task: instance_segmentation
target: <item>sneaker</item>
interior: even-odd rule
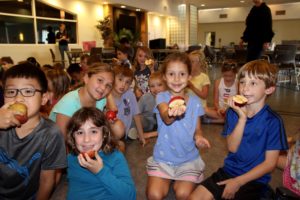
[[[138,136],[136,128],[131,128],[128,133],[128,138],[134,140],[135,140],[139,137]]]

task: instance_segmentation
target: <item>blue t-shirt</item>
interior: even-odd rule
[[[77,89],[72,91],[63,96],[52,109],[50,113],[49,117],[52,121],[56,122],[56,117],[58,113],[70,117],[72,117],[73,114],[82,107],[80,100],[79,94],[79,90],[80,88]],[[104,98],[96,102],[96,108],[100,109],[102,112],[106,104],[106,98]]]
[[[170,165],[179,165],[191,161],[195,159],[199,156],[199,152],[195,145],[194,136],[195,131],[198,120],[200,116],[204,115],[204,111],[200,101],[198,97],[193,95],[189,95],[189,99],[186,103],[187,108],[185,113],[183,117],[175,120],[172,124],[168,125],[165,124],[160,115],[157,106],[163,102],[168,103],[171,98],[171,94],[169,91],[158,93],[156,100],[156,107],[154,111],[156,113],[158,128],[158,138],[156,143],[154,149],[153,157],[155,161],[160,162],[166,163]]]
[[[98,152],[103,161],[103,168],[96,174],[94,174],[88,170],[80,166],[76,155],[70,154],[68,156],[68,166],[67,173],[68,183],[67,200],[83,200],[87,199],[91,200],[108,199],[117,199],[136,200],[136,191],[135,186],[128,167],[126,160],[123,155],[123,154],[118,151],[114,151],[110,154],[105,154],[102,152]]]
[[[128,134],[128,132],[132,124],[133,118],[136,115],[140,113],[137,102],[136,98],[133,92],[129,88],[119,99],[115,98],[114,99],[115,103],[118,109],[118,113],[117,116],[124,124],[126,128],[126,137]]]
[[[240,144],[238,149],[236,153],[229,152],[224,162],[224,168],[225,172],[235,177],[246,173],[258,165],[262,163],[265,159],[265,155],[266,151],[273,150],[284,150],[288,149],[285,131],[282,119],[278,114],[271,110],[269,106],[265,105],[256,115],[251,118],[248,118],[244,129],[244,133]],[[226,121],[222,135],[227,136],[232,133],[238,121],[238,116],[236,112],[232,109],[228,109],[226,116],[227,121]],[[266,174],[255,181],[260,182],[266,184],[269,182],[271,177],[270,174]]]

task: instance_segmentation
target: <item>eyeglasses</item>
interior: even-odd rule
[[[34,96],[36,92],[41,92],[42,94],[42,90],[40,90],[32,88],[23,88],[21,89],[5,89],[4,92],[4,96],[7,98],[12,98],[17,96],[19,92],[20,92],[22,96],[26,97],[30,97]]]

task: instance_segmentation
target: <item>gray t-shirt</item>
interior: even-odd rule
[[[138,104],[141,114],[142,118],[143,128],[145,132],[152,131],[154,127],[156,124],[156,117],[154,112],[155,104],[156,106],[155,97],[150,93],[146,93],[139,99]]]
[[[40,122],[30,134],[24,138],[20,139],[16,133],[15,128],[11,128],[6,130],[0,130],[0,200],[7,199],[11,200],[16,199],[35,199],[35,197],[39,187],[39,182],[41,170],[51,170],[64,168],[67,166],[66,157],[66,151],[63,137],[58,127],[52,121],[41,118]]]

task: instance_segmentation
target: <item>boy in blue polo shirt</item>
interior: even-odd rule
[[[266,98],[275,91],[277,69],[265,61],[259,60],[255,60],[244,65],[240,70],[238,75],[239,87],[239,93],[248,99],[247,103],[241,107],[236,105],[231,96],[228,100],[229,109],[226,114],[226,121],[222,135],[226,137],[229,152],[224,161],[224,166],[201,183],[190,196],[189,199],[239,199],[244,200],[249,199],[259,199],[264,195],[267,190],[268,183],[271,178],[270,174],[276,166],[280,150],[284,150],[288,149],[284,127],[281,117],[273,111],[265,102]]]

